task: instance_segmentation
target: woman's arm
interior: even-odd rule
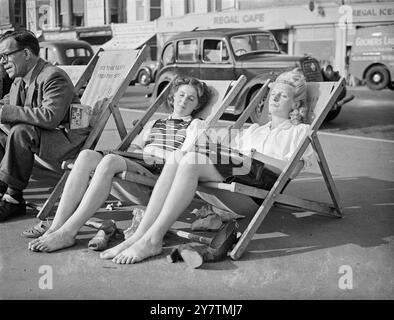
[[[146,142],[148,138],[152,128],[156,120],[151,120],[145,125],[143,129],[136,137],[130,145],[127,151],[132,152],[138,151],[142,150],[145,146],[145,142]]]

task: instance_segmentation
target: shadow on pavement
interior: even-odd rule
[[[348,244],[354,244],[361,247],[375,247],[390,242],[384,238],[394,237],[394,217],[392,213],[392,195],[394,188],[394,183],[365,177],[343,180],[335,180],[340,195],[344,218],[332,218],[315,214],[299,213],[286,209],[273,208],[257,231],[254,238],[250,243],[246,252],[242,259],[254,260],[301,253],[320,249],[340,246]],[[302,182],[302,194],[297,195],[306,198],[310,195],[319,195],[314,200],[329,201],[329,196],[322,181]]]
[[[344,214],[344,218],[338,219],[305,212],[295,212],[289,209],[273,208],[260,226],[241,260],[257,260],[280,256],[290,255],[349,244],[353,244],[363,247],[373,247],[388,243],[385,238],[394,236],[394,219],[392,213],[392,195],[394,188],[394,182],[374,179],[367,177],[360,177],[348,179],[336,179],[336,183],[339,193]],[[59,177],[50,171],[35,168],[28,188],[25,195],[28,201],[42,205]],[[287,193],[313,200],[328,202],[330,199],[323,180],[314,178],[309,181],[295,182],[288,187]],[[118,227],[124,230],[129,226],[132,217],[130,211],[125,208],[118,211],[107,211],[102,208],[94,218],[105,219],[114,219],[117,223]],[[88,240],[96,233],[92,228],[79,232],[77,244],[72,250],[86,248]],[[220,264],[214,263],[204,265],[204,269],[219,270],[236,268],[229,259]],[[166,245],[170,246],[182,243],[182,239],[168,236]],[[244,229],[248,222],[247,218],[239,221],[240,231]],[[187,223],[191,223],[192,215],[184,215],[180,220]],[[29,211],[27,216],[15,219],[31,219],[37,212]],[[199,207],[203,205],[200,200],[194,207]],[[113,246],[122,240],[117,239]]]

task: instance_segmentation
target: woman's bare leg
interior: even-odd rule
[[[182,160],[178,168],[173,182],[160,212],[158,216],[143,236],[128,248],[124,250],[113,259],[114,262],[123,264],[137,262],[161,253],[164,235],[177,219],[190,204],[195,194],[199,181],[203,181],[222,182],[223,178],[205,155],[192,153],[188,153]]]
[[[29,241],[28,248],[34,250],[34,244],[42,237],[44,237],[60,228],[65,222],[74,212],[81,200],[89,184],[90,176],[91,172],[96,169],[97,166],[103,157],[101,154],[92,150],[84,150],[79,154],[66,182],[53,222],[49,228],[40,238]]]
[[[104,157],[97,167],[90,184],[76,210],[62,226],[54,232],[42,239],[36,244],[35,249],[41,251],[49,252],[61,249],[70,246],[75,243],[75,238],[79,230],[88,219],[92,217],[109,195],[114,175],[127,169],[126,162],[121,156],[111,154]]]
[[[103,252],[99,255],[103,259],[111,259],[138,240],[146,232],[156,219],[161,210],[176,174],[180,159],[182,159],[182,153],[179,151],[175,151],[171,157],[167,158],[166,163],[154,188],[151,197],[141,221],[135,233],[130,237],[118,245]]]

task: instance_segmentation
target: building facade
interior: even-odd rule
[[[346,55],[352,45],[356,28],[362,26],[389,23],[394,21],[394,1],[338,0],[169,0],[0,0],[2,10],[0,16],[0,33],[7,29],[26,27],[45,39],[57,39],[62,38],[86,40],[93,45],[100,46],[106,43],[110,46],[121,48],[135,47],[148,40],[151,47],[151,58],[155,58],[164,42],[174,34],[199,28],[259,28],[273,31],[283,51],[293,55],[311,54],[320,60],[322,64],[330,63],[344,75]]]
[[[277,1],[269,0],[262,1],[254,0],[246,1],[240,0],[202,1],[203,5],[198,1],[164,0],[165,8],[162,15],[157,21],[157,28],[159,32],[158,42],[160,46],[171,36],[182,31],[208,28],[259,28],[272,31],[276,37],[283,51],[293,55],[299,55],[310,54],[317,58],[323,64],[331,64],[342,74],[346,74],[346,57],[353,43],[356,27],[390,23],[394,22],[394,1],[307,1],[299,0],[289,1],[281,0]],[[191,8],[194,12],[188,12]]]

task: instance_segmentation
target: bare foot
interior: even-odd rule
[[[49,228],[43,235],[33,240],[28,243],[28,249],[34,251],[38,251],[35,248],[36,245],[46,237],[50,234],[56,231],[56,229],[53,229]]]
[[[100,254],[100,258],[103,259],[112,259],[124,250],[131,246],[134,242],[136,242],[138,239],[133,236],[131,236],[131,237],[125,240],[116,246],[112,248],[106,250],[101,253]]]
[[[162,242],[158,242],[156,243],[152,241],[148,237],[143,237],[126,249],[113,258],[112,261],[118,264],[129,264],[138,262],[153,256],[158,255],[162,252]]]
[[[51,252],[65,248],[69,247],[75,244],[75,238],[72,236],[66,233],[59,230],[57,231],[52,233],[41,239],[36,243],[34,247],[35,251],[50,252]]]

